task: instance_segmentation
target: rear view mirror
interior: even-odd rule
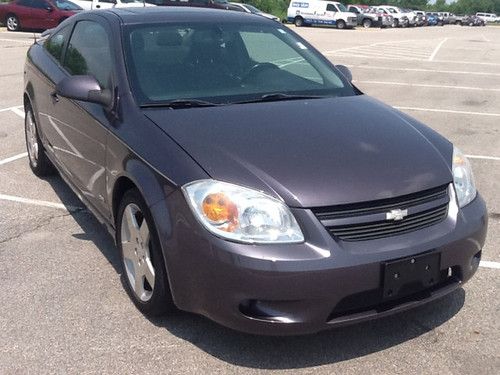
[[[335,65],[335,66],[344,76],[350,83],[353,79],[352,74],[349,68],[343,65]]]
[[[76,76],[66,77],[57,84],[55,90],[58,95],[71,99],[95,103],[108,107],[112,104],[112,96],[110,90],[101,90],[98,82],[94,77],[86,75],[78,75]]]

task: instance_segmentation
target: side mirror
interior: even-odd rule
[[[78,75],[76,76],[66,77],[57,84],[55,88],[56,94],[71,99],[78,100],[100,104],[106,107],[110,107],[113,101],[111,90],[101,90],[98,82],[94,77],[86,75]]]
[[[49,5],[47,5],[45,9],[48,11],[46,12],[50,12],[49,13],[53,11],[55,9],[51,6]]]
[[[335,65],[335,66],[344,76],[350,83],[353,79],[352,74],[349,68],[343,65]]]

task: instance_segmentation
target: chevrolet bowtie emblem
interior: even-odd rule
[[[396,210],[390,210],[392,211],[386,213],[386,220],[400,221],[401,220],[408,215],[408,211],[407,209],[403,210],[399,209],[394,209]]]

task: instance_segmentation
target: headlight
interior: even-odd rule
[[[465,156],[458,148],[454,147],[452,166],[454,187],[457,195],[458,203],[460,207],[464,207],[474,199],[477,193],[474,182],[473,173],[469,161]]]
[[[190,206],[196,217],[205,228],[217,236],[234,241],[249,243],[298,243],[304,241],[304,236],[295,218],[286,205],[282,202],[261,192],[228,183],[211,180],[200,180],[184,185],[182,189]]]

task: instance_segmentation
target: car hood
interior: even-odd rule
[[[446,184],[452,181],[450,168],[452,147],[450,143],[425,126],[373,98],[361,96],[234,105],[204,108],[180,109],[146,109],[145,114],[181,146],[212,178],[254,188],[281,197],[291,207],[316,207],[383,199],[412,193]]]

